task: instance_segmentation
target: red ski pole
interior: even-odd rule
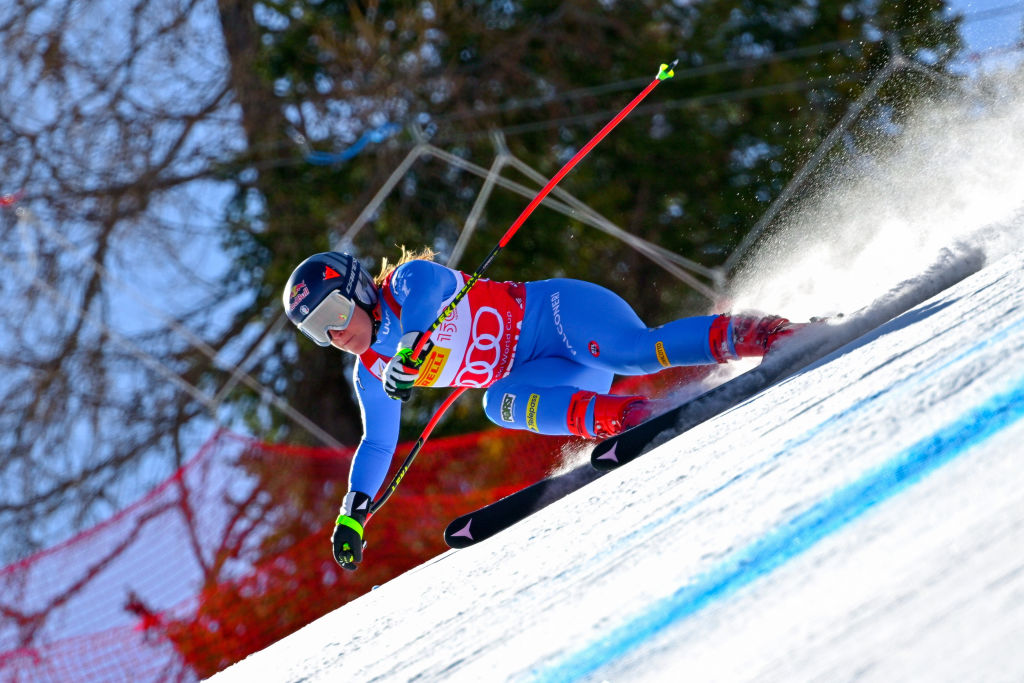
[[[670,64],[661,64],[658,73],[649,85],[618,113],[557,172],[538,193],[513,223],[477,269],[471,275],[455,297],[421,337],[413,350],[412,358],[418,360],[430,337],[465,297],[474,284],[479,280],[496,256],[508,243],[533,212],[564,177],[661,82],[674,76],[674,68],[679,60],[675,60]],[[445,412],[467,388],[459,387],[445,400],[428,423],[393,479],[379,499],[371,504],[370,510],[373,514],[387,501],[397,488],[432,431]]]

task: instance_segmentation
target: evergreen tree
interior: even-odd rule
[[[512,154],[549,177],[654,75],[658,64],[679,57],[677,73],[562,182],[561,186],[631,233],[709,267],[719,266],[890,56],[892,46],[940,71],[959,49],[958,23],[941,0],[909,0],[905,2],[774,0],[692,3],[665,1],[438,0],[418,4],[300,0],[220,2],[232,59],[251,148],[233,171],[241,186],[228,240],[242,276],[248,274],[261,296],[247,315],[268,325],[278,315],[280,290],[291,269],[307,254],[333,247],[350,248],[371,266],[401,245],[434,247],[446,262],[484,181],[435,159],[417,161],[351,245],[337,242],[415,143],[409,131],[418,130],[438,146],[485,168],[495,158],[490,133],[501,130]],[[623,295],[651,325],[685,314],[706,312],[707,301],[615,239],[543,207],[532,216],[487,274],[490,278],[523,280],[565,275],[600,282]],[[358,416],[346,381],[350,360],[317,348],[287,329],[278,336],[282,366],[267,369],[293,405],[348,443],[358,438]],[[487,205],[480,225],[458,266],[472,271],[529,200],[497,188]],[[884,116],[891,125],[904,104],[934,83],[911,71],[882,92],[864,127]],[[308,150],[338,153],[385,124],[398,124],[405,131],[343,163],[321,166],[307,163]],[[438,396],[420,396],[405,411],[410,428],[422,426]],[[447,422],[449,429],[463,429],[484,419],[467,398]],[[246,11],[253,20],[244,39],[230,39]]]

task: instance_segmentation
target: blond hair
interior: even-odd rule
[[[386,277],[398,267],[414,260],[423,260],[432,261],[438,253],[427,247],[412,251],[408,250],[404,245],[400,245],[401,255],[396,262],[390,263],[387,257],[382,258],[381,270],[374,280],[375,284],[379,287],[382,285]]]

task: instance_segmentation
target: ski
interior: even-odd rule
[[[863,334],[862,326],[843,323],[838,325],[821,326],[818,330],[804,328],[786,340],[764,358],[758,366],[672,409],[597,444],[591,454],[591,466],[600,471],[616,469],[649,451],[662,442],[661,435],[672,438],[734,407],[758,394],[763,390],[795,375]]]
[[[452,548],[464,548],[489,538],[519,520],[528,516],[587,484],[603,474],[585,463],[567,471],[542,479],[499,500],[457,518],[448,524],[444,533],[445,542]]]
[[[882,335],[886,324],[898,324],[898,317],[980,269],[985,262],[982,254],[971,251],[962,254],[945,253],[943,259],[921,276],[898,286],[869,306],[841,319],[803,329],[772,350],[758,366],[674,408],[616,436],[597,443],[591,454],[590,463],[539,481],[497,501],[453,520],[444,531],[445,542],[452,548],[465,548],[488,538],[613,470],[643,455],[662,443],[753,397],[768,388],[809,369],[843,347],[875,330]]]
[[[820,325],[812,324],[782,342],[767,355],[758,366],[656,417],[597,444],[591,454],[591,466],[601,471],[609,471],[634,460],[664,442],[752,398],[764,390],[809,369],[843,347],[891,321],[980,269],[983,264],[983,256],[970,252],[950,262],[940,262],[922,277],[903,283],[887,295],[851,315]]]

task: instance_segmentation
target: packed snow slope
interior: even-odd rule
[[[477,546],[451,552],[410,571],[216,676],[217,683],[273,681],[849,680],[1024,681],[1024,269],[1024,81],[1018,73],[960,101],[928,105],[906,128],[893,150],[860,158],[863,175],[847,173],[802,208],[747,264],[733,293],[736,307],[750,306],[795,317],[855,310],[932,267],[943,249],[981,249],[987,260],[983,269],[857,339],[814,365],[657,448]],[[373,522],[365,562],[373,562]]]
[[[1009,255],[785,382],[692,430],[478,546],[449,553],[380,587],[215,677],[218,682],[265,680],[578,680],[784,680],[1022,680],[1024,673],[1024,446],[1024,253]],[[373,562],[372,526],[366,562]]]

